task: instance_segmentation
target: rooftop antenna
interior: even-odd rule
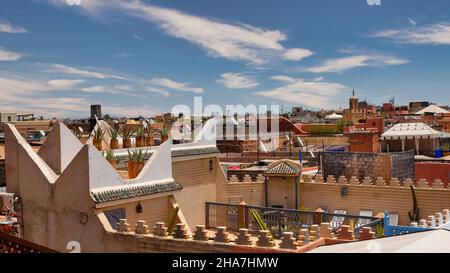
[[[354,98],[355,95],[355,89],[353,87],[353,89],[352,93]]]

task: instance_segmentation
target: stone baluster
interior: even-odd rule
[[[376,186],[386,186],[386,182],[385,182],[384,178],[380,177],[378,177],[375,183]]]
[[[264,176],[262,174],[258,174],[257,177],[257,182],[264,182]]]
[[[444,221],[445,223],[450,222],[450,210],[448,209],[444,209],[443,211],[444,219],[445,219]]]
[[[307,229],[301,229],[298,238],[298,245],[300,246],[304,246],[309,244],[309,230]]]
[[[239,181],[239,180],[237,176],[235,175],[231,175],[230,180],[229,178],[229,182],[234,183],[240,182]]]
[[[403,183],[403,187],[410,187],[411,185],[414,186],[414,181],[413,183],[412,179],[408,178],[406,179],[405,179]]]
[[[340,229],[338,231],[338,239],[347,240],[355,240],[355,238],[354,231],[350,229],[351,228],[347,225],[342,225]]]
[[[252,182],[252,179],[250,175],[246,174],[243,179],[243,182],[248,183]]]
[[[324,183],[324,180],[322,175],[317,175],[315,179],[315,183]]]
[[[262,247],[273,247],[274,245],[274,241],[273,243],[272,237],[269,232],[270,231],[265,230],[262,230],[258,231],[259,235],[258,234],[257,246]]]
[[[426,179],[420,179],[417,183],[417,188],[429,188],[429,185]]]
[[[334,176],[333,175],[329,175],[327,178],[327,179],[326,183],[331,184],[335,184],[336,182],[336,180]]]
[[[338,184],[344,185],[348,184],[347,178],[344,176],[340,176],[338,180]]]
[[[359,236],[359,240],[369,240],[375,238],[375,232],[373,232],[371,227],[363,227],[360,231]]]
[[[333,230],[330,223],[321,223],[320,230],[320,237],[324,238],[329,239],[334,237]]]
[[[148,225],[146,225],[146,221],[144,220],[138,220],[135,226],[135,233],[138,234],[148,234],[149,232]]]
[[[436,189],[443,189],[444,187],[443,182],[442,184],[442,180],[438,179],[436,179],[433,184],[431,188]]]
[[[194,240],[199,241],[207,241],[208,239],[208,235],[207,237],[208,232],[205,227],[204,225],[197,225],[193,236]]]
[[[390,187],[401,187],[401,184],[399,179],[395,177],[391,179],[390,183]]]
[[[436,228],[436,221],[435,216],[428,216],[428,220],[427,223],[428,227],[432,228]]]
[[[352,176],[350,180],[350,184],[353,185],[359,185],[360,183],[359,179],[355,176]]]
[[[164,222],[157,222],[153,228],[153,234],[157,236],[164,237],[168,236],[167,235],[167,230],[168,228],[166,227]]]
[[[174,238],[179,239],[188,239],[189,237],[188,232],[187,234],[187,229],[185,225],[186,224],[181,223],[177,223],[179,224],[176,224],[175,235],[174,233]]]
[[[118,224],[117,231],[120,232],[127,233],[131,231],[131,229],[130,225],[127,220],[128,219],[120,219]]]
[[[239,233],[236,240],[236,244],[241,245],[252,245],[251,236],[252,235],[248,234],[248,229],[242,228],[240,230],[239,228]]]
[[[217,230],[215,238],[215,242],[222,243],[228,243],[230,241],[229,237],[229,233],[227,232],[227,228],[225,227],[218,227]]]
[[[297,244],[296,244],[293,232],[284,232],[282,237],[281,239],[280,248],[287,249],[295,249],[297,248]]]
[[[437,212],[436,214],[435,212],[435,217],[437,224],[437,226],[440,226],[444,224],[443,214],[441,212]]]
[[[320,239],[320,229],[319,225],[312,225],[311,227],[310,236],[309,234],[310,241],[316,241]]]
[[[427,228],[428,226],[427,220],[423,219],[421,221],[420,219],[419,226],[423,228]]]
[[[373,181],[371,177],[365,177],[362,183],[362,185],[367,186],[371,186],[373,185]]]

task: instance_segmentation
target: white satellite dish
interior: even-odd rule
[[[46,134],[43,130],[40,130],[40,133],[43,137],[47,135]]]
[[[82,134],[84,131],[82,127],[78,127],[79,130]]]

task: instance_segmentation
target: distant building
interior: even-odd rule
[[[415,151],[417,155],[434,156],[434,150],[438,148],[440,144],[440,140],[442,136],[442,133],[432,128],[424,123],[400,123],[391,128],[382,135],[382,150],[388,152]]]
[[[410,102],[409,105],[409,109],[410,113],[415,113],[431,105],[431,103],[429,102]]]
[[[4,123],[14,122],[17,121],[17,113],[5,112],[4,113],[0,113],[0,128],[2,128]]]
[[[91,118],[94,119],[96,118],[94,117],[100,118],[102,117],[101,106],[102,105],[91,105]]]

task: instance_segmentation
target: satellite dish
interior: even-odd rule
[[[82,127],[78,127],[78,129],[82,134],[84,131]]]
[[[40,133],[43,137],[47,135],[46,134],[43,130],[40,130]]]

